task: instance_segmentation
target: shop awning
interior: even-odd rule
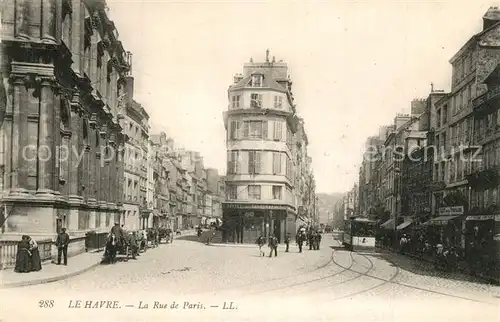
[[[440,226],[448,224],[449,221],[455,219],[459,217],[460,216],[438,216],[438,217],[430,219],[430,220],[424,223],[424,225],[429,225]]]
[[[412,224],[414,222],[411,220],[404,222],[396,227],[397,230],[401,230],[406,228]]]
[[[471,215],[466,217],[466,221],[479,221],[494,220],[495,218],[495,216],[493,215]]]
[[[382,228],[389,229],[394,229],[395,224],[395,220],[394,219],[390,219],[379,226]]]

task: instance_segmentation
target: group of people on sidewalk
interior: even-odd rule
[[[17,253],[16,257],[15,272],[20,273],[27,273],[35,271],[40,271],[42,268],[40,255],[36,241],[27,235],[23,235],[20,242],[18,244]]]
[[[17,246],[16,261],[14,271],[18,273],[28,273],[42,270],[41,258],[37,242],[31,237],[27,235],[23,235]],[[58,250],[57,264],[60,265],[62,255],[64,258],[64,265],[67,265],[67,252],[70,241],[69,235],[66,233],[66,229],[63,227],[61,231],[58,235],[55,243]]]
[[[319,250],[322,237],[320,233],[310,228],[306,230],[306,227],[300,227],[296,235],[296,243],[299,248],[299,253],[302,253],[304,242],[309,246],[309,250]],[[268,246],[270,249],[269,257],[271,257],[274,252],[276,258],[278,254],[277,250],[278,248],[278,240],[274,234],[271,234],[267,239]],[[265,251],[264,253],[263,248],[266,243],[266,238],[261,235],[256,242],[259,248],[260,255],[265,257]],[[285,252],[289,252],[289,249],[292,238],[290,233],[287,233],[285,236],[284,242],[286,246]]]

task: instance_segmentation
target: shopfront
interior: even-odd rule
[[[273,233],[281,244],[284,241],[284,237],[287,232],[287,226],[286,221],[287,217],[291,216],[296,217],[292,207],[285,205],[275,205],[255,204],[249,205],[247,204],[223,203],[223,223],[222,227],[223,235],[223,240],[227,242],[244,243],[254,243],[260,235],[267,237]]]
[[[500,257],[498,253],[498,241],[495,241],[495,234],[500,232],[500,219],[498,215],[471,215],[466,217],[465,226],[465,253],[467,261],[474,273],[487,276],[497,276],[498,274],[496,267],[496,263],[500,263]]]

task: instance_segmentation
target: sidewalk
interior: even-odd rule
[[[0,289],[27,286],[53,282],[66,279],[83,273],[99,265],[101,261],[103,253],[101,252],[89,252],[68,258],[68,266],[51,264],[43,265],[41,271],[26,273],[16,273],[13,268],[4,270],[0,270]]]

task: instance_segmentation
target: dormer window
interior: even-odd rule
[[[252,75],[251,87],[262,87],[262,85],[263,75]]]

